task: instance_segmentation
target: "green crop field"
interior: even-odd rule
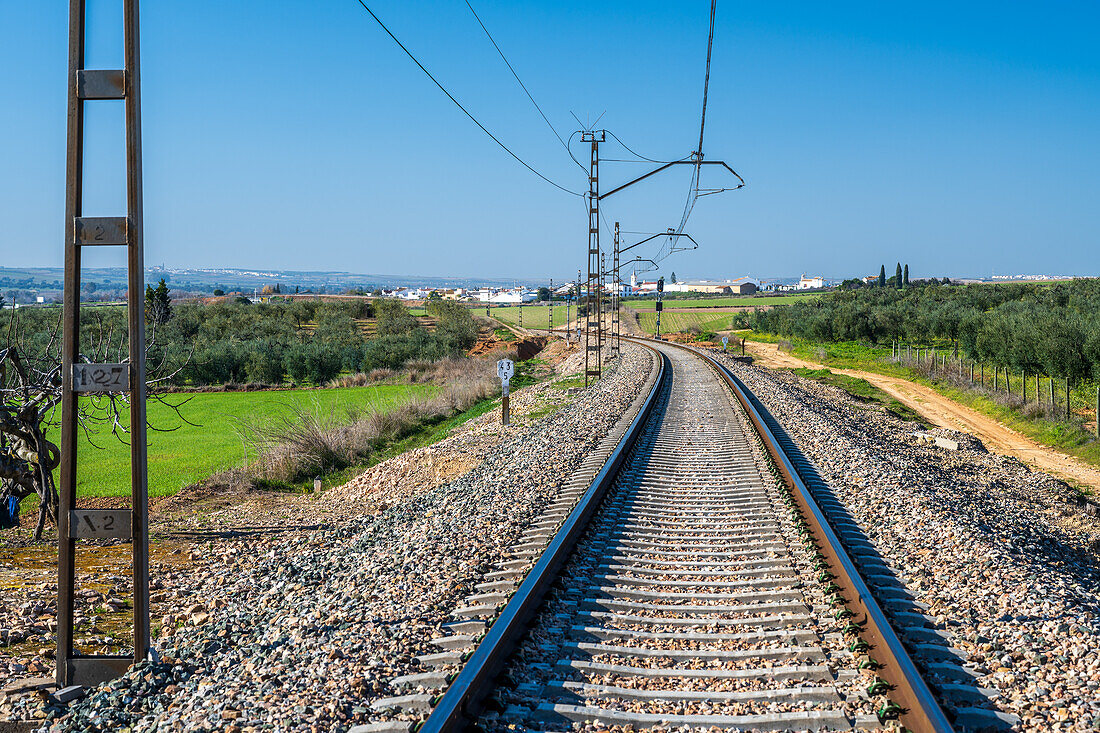
[[[523,327],[533,329],[547,329],[549,306],[542,305],[540,306],[523,306],[522,311],[522,319]],[[519,325],[521,309],[517,306],[498,307],[494,305],[490,312],[492,317],[509,324]],[[566,304],[555,302],[553,306],[553,327],[563,326],[566,322]],[[472,308],[474,315],[484,315],[484,305],[480,308]],[[575,320],[575,308],[570,306],[570,314]]]
[[[709,298],[676,299],[664,298],[664,308],[705,308],[758,307],[782,305],[788,305],[798,301],[820,297],[820,293],[784,296],[753,296]],[[631,299],[623,301],[623,306],[641,311],[655,311],[655,299],[647,299],[635,300]]]
[[[687,331],[691,326],[697,326],[705,331],[727,330],[731,328],[734,313],[717,314],[704,312],[694,312],[686,313],[682,312],[672,313],[666,311],[662,313],[661,322],[662,333],[679,332]],[[648,334],[654,334],[656,323],[656,312],[639,312],[639,325]]]
[[[185,423],[166,405],[150,400],[148,407],[150,423],[160,429],[177,428],[168,432],[149,431],[149,492],[151,496],[170,495],[209,476],[215,471],[244,463],[247,450],[238,429],[243,423],[291,415],[297,410],[309,410],[339,421],[348,408],[381,409],[398,405],[412,397],[435,388],[422,385],[381,385],[335,389],[205,393],[167,396],[174,403],[191,398],[179,408],[184,418],[195,425]],[[78,496],[129,496],[129,448],[104,429],[92,430],[91,438],[82,432],[79,448]]]

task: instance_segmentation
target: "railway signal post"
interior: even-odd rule
[[[655,307],[656,317],[656,323],[655,338],[660,341],[660,331],[661,315],[663,307],[662,297],[664,285],[664,277],[659,277],[657,284],[657,298]]]
[[[60,686],[93,685],[121,676],[131,664],[145,660],[151,653],[149,618],[148,522],[143,223],[138,0],[123,0],[124,69],[114,70],[85,69],[86,0],[69,0],[69,38],[64,295],[63,300],[61,429],[58,528],[58,579],[56,681]],[[115,538],[132,542],[133,655],[82,655],[74,649],[74,605],[77,540],[94,538]],[[76,501],[80,396],[96,394],[126,394],[130,413],[131,506],[129,510],[80,509]],[[89,364],[80,353],[81,248],[112,245],[126,248],[128,278],[128,360],[121,364]],[[125,108],[126,216],[85,216],[83,209],[84,149],[84,104],[91,100],[120,100]]]

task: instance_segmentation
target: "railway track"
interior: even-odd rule
[[[614,726],[780,730],[870,730],[903,727],[916,731],[951,731],[950,725],[802,479],[789,454],[743,386],[715,362],[688,348],[654,342],[662,366],[632,422],[610,437],[615,444],[588,486],[567,488],[536,529],[544,539],[519,546],[529,555],[502,566],[486,585],[482,616],[470,611],[454,625],[448,651],[421,660],[430,665],[462,665],[457,673],[428,672],[406,683],[447,689],[441,694],[410,695],[383,703],[431,713],[427,720],[410,727],[420,733],[460,730],[476,721],[483,729],[571,730]]]

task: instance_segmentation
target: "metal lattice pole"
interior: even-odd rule
[[[601,131],[582,131],[582,141],[591,143],[591,151],[588,200],[589,222],[588,245],[588,270],[585,327],[585,381],[587,386],[591,378],[600,378],[602,371],[601,347],[603,335],[601,291],[602,269],[601,265],[599,231],[599,162],[598,149],[599,143],[605,141],[605,132]]]
[[[61,431],[58,530],[59,543],[56,678],[59,685],[94,685],[121,675],[132,663],[144,660],[150,653],[149,604],[144,280],[138,0],[123,0],[124,69],[118,70],[85,70],[86,0],[70,0],[65,243],[65,277],[63,302]],[[80,655],[74,651],[74,607],[77,539],[91,537],[131,540],[133,571],[133,625],[134,651],[132,656]],[[80,509],[76,505],[80,392],[129,392],[132,504],[130,510]],[[128,363],[121,365],[84,364],[79,349],[81,247],[111,245],[126,247],[128,275]],[[86,217],[83,212],[84,134],[84,102],[88,100],[115,100],[124,102],[127,182],[127,215],[123,217]],[[107,388],[88,388],[87,373],[115,373],[119,378]]]
[[[571,308],[571,301],[570,294],[566,292],[566,318],[565,327],[567,344],[571,342],[570,320],[571,314],[570,312]]]
[[[599,254],[599,294],[601,294],[601,299],[599,299],[599,335],[604,336],[604,309],[607,305],[604,301],[603,295],[607,284],[607,255],[604,251]],[[608,329],[608,336],[610,332]]]
[[[580,321],[581,317],[580,310],[580,292],[581,272],[578,268],[576,283],[576,316],[577,320],[576,325],[576,334],[578,345],[579,346],[581,338],[581,330]]]
[[[619,356],[621,346],[619,300],[621,287],[620,274],[620,227],[619,222],[615,222],[612,276],[612,351],[614,356]]]

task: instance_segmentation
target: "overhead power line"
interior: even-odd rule
[[[546,124],[568,153],[570,148],[550,121],[509,61],[468,0],[465,0],[467,6],[474,17],[514,77]],[[587,170],[570,154],[574,161],[583,170]]]
[[[359,3],[386,33],[442,92],[472,121],[499,146],[518,162],[541,179],[559,189],[567,193],[578,196],[582,194],[562,186],[541,173],[521,158],[495,136],[454,97],[423,65],[362,0],[358,0]]]
[[[699,141],[697,148],[693,155],[695,163],[692,173],[691,181],[680,223],[676,230],[677,234],[682,233],[699,197],[699,183],[701,171],[701,162],[703,158],[703,146],[705,126],[705,120],[714,34],[714,28],[716,12],[716,0],[711,0],[706,62],[705,70]],[[669,238],[669,256],[672,252],[673,240]]]
[[[646,161],[660,164],[670,162],[663,160],[659,160],[644,156],[638,153],[625,144],[615,133],[607,129],[607,133],[611,135],[620,145],[630,153],[643,161]]]
[[[699,142],[696,153],[701,157],[703,144],[703,136],[705,124],[705,118],[709,85],[709,80],[714,33],[714,29],[716,9],[716,0],[712,0],[711,4],[705,75]]]

